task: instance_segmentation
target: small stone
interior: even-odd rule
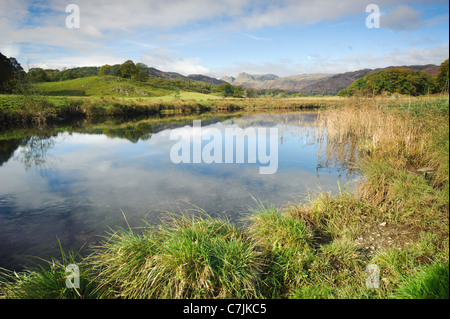
[[[417,172],[422,173],[429,173],[434,171],[434,169],[430,167],[423,167],[425,168],[417,169]]]
[[[382,227],[386,226],[387,223],[385,222],[383,222],[378,225]]]

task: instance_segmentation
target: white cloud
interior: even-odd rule
[[[375,55],[369,52],[363,52],[359,54],[347,56],[335,62],[346,66],[353,69],[359,69],[367,67],[374,68],[380,68],[390,66],[417,65],[433,64],[438,65],[448,58],[449,54],[449,47],[448,43],[443,45],[429,48],[412,48],[404,50],[394,50],[383,55]]]
[[[198,74],[202,74],[207,75],[211,73],[210,69],[202,65],[201,64],[201,59],[197,57],[193,58],[187,58],[177,57],[175,53],[166,49],[162,48],[158,48],[151,51],[149,55],[145,55],[141,58],[142,62],[148,65],[167,72],[175,72],[179,73],[183,75]]]
[[[443,45],[427,48],[411,48],[403,50],[393,50],[383,55],[376,55],[370,52],[363,52],[346,56],[341,58],[333,58],[329,56],[308,56],[308,63],[273,63],[267,62],[258,64],[245,62],[236,62],[233,67],[210,70],[212,74],[219,78],[226,75],[231,76],[236,76],[242,72],[246,72],[250,74],[261,74],[274,73],[279,76],[284,77],[294,75],[321,73],[335,74],[355,71],[367,68],[373,69],[391,66],[416,65],[422,65],[431,64],[440,65],[443,61],[449,57],[449,43]]]
[[[5,43],[7,44],[0,45],[0,51],[4,56],[9,57],[16,57],[20,53],[20,49],[18,45],[13,43]]]
[[[219,1],[201,0],[154,0],[150,1],[142,0],[99,0],[95,1],[87,0],[78,0],[77,4],[80,10],[82,24],[94,25],[101,30],[115,30],[130,31],[131,29],[144,27],[165,28],[183,25],[191,22],[205,20],[211,20],[225,16],[230,16],[242,14],[244,9],[250,2],[250,0],[223,0]],[[57,0],[52,0],[49,5],[55,10],[63,10],[61,2]]]
[[[385,14],[382,14],[380,20],[381,27],[385,27],[391,30],[396,31],[409,31],[419,29],[423,27],[431,26],[437,24],[448,23],[448,19],[449,15],[445,14],[439,15],[429,19],[425,19],[422,12],[415,9],[410,6],[402,4],[395,7],[392,10]]]
[[[103,35],[101,31],[97,28],[95,26],[89,25],[87,27],[83,27],[81,30],[82,32],[91,37],[98,38],[102,37]]]
[[[44,56],[40,56],[33,58],[30,62],[30,68],[37,67],[48,69],[58,69],[78,67],[87,66],[101,66],[105,64],[110,64],[110,65],[123,63],[125,61],[123,57],[110,54],[101,51],[87,54],[66,56],[57,56],[53,58],[49,58]]]
[[[241,33],[241,35],[252,40],[259,41],[271,41],[271,39],[270,38],[260,37],[245,33]]]
[[[187,75],[192,74],[202,74],[206,75],[210,73],[210,69],[207,68],[199,64],[200,60],[200,58],[181,58],[173,62],[171,66],[169,63],[169,70]]]
[[[250,28],[260,28],[268,26],[276,26],[286,24],[291,24],[304,25],[313,24],[325,20],[336,20],[346,16],[352,15],[359,12],[363,13],[365,9],[365,5],[362,1],[346,0],[342,0],[338,1],[330,0],[313,1],[305,0],[286,0],[271,4],[253,11],[250,15],[245,16],[241,20],[244,25]]]
[[[425,25],[425,23],[422,19],[420,12],[406,5],[400,5],[395,7],[392,11],[385,15],[381,15],[380,21],[381,27],[386,27],[392,30],[412,30],[417,29]]]
[[[351,16],[360,16],[364,24],[365,8],[372,1],[348,0],[321,0],[317,1],[303,0],[257,0],[151,0],[76,0],[80,10],[81,29],[69,29],[65,28],[66,4],[56,0],[34,2],[23,0],[0,0],[0,51],[12,56],[22,55],[22,63],[31,58],[36,63],[53,66],[98,65],[120,63],[132,57],[162,70],[186,74],[199,73],[218,76],[236,70],[252,73],[276,73],[281,76],[299,73],[337,71],[363,65],[371,56],[357,56],[357,63],[352,63],[350,55],[348,65],[343,65],[344,61],[319,60],[309,52],[302,53],[311,57],[305,64],[268,62],[259,64],[244,60],[226,68],[216,69],[202,65],[201,53],[185,54],[181,51],[186,47],[213,44],[222,41],[218,33],[234,32],[262,44],[270,40],[275,41],[274,37],[257,36],[253,29],[284,25],[309,25],[324,21],[338,21]],[[412,4],[446,3],[442,0],[429,1],[421,0],[411,0],[406,6],[402,0],[376,0],[380,8],[388,10],[381,23],[392,30],[408,30],[433,24],[448,23],[448,13],[426,19],[418,10],[412,8]],[[426,60],[412,51],[402,57],[412,61]],[[396,61],[395,56],[387,54],[384,58],[376,57],[371,61],[378,64],[382,61]],[[160,49],[164,44],[177,52]],[[33,49],[25,50],[26,46]]]
[[[0,3],[0,26],[6,26],[5,22],[12,27],[17,27],[23,19],[27,17],[28,13],[27,7],[29,6],[29,2],[25,0],[2,0]],[[6,31],[3,28],[2,31]]]
[[[155,68],[163,71],[170,72],[176,72],[184,75],[195,74],[202,74],[206,75],[212,72],[211,70],[204,66],[200,64],[200,58],[175,58],[171,57],[166,59],[162,59],[161,57],[149,56],[142,56],[142,62]]]
[[[276,26],[288,24],[303,25],[310,25],[327,20],[336,21],[346,17],[357,15],[365,14],[365,8],[372,2],[357,0],[321,0],[317,1],[303,0],[285,0],[274,2],[262,2],[266,5],[261,5],[252,10],[249,14],[236,19],[249,28],[260,28],[270,26]],[[379,0],[375,3],[382,8],[387,7],[404,2],[399,0]],[[419,2],[426,3],[419,0],[411,2]],[[437,0],[433,2],[445,2]]]
[[[92,37],[96,38],[99,37],[99,33],[96,33],[95,29],[70,29],[52,26],[38,26],[40,27],[28,28],[21,28],[5,33],[0,40],[0,44],[5,42],[24,43],[31,43],[41,45],[59,47],[73,51],[88,51],[102,47],[102,44],[92,39]]]

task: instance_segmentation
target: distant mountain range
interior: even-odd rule
[[[439,73],[439,66],[431,64],[426,65],[398,66],[392,66],[384,68],[372,69],[364,69],[356,71],[337,74],[307,74],[284,77],[279,77],[273,74],[265,74],[253,75],[246,73],[240,73],[236,78],[228,76],[223,77],[221,80],[233,85],[240,85],[246,88],[263,89],[280,89],[304,93],[309,95],[320,94],[335,94],[342,89],[346,88],[360,78],[370,73],[381,71],[394,68],[405,68],[422,71],[435,76]]]
[[[285,77],[280,77],[274,74],[250,74],[243,72],[236,77],[226,76],[219,79],[199,74],[194,74],[186,76],[173,72],[166,72],[150,67],[149,72],[152,76],[171,79],[179,78],[195,80],[218,85],[224,83],[228,83],[232,85],[239,85],[246,88],[261,89],[278,89],[304,93],[308,95],[323,94],[335,94],[341,90],[348,87],[355,81],[370,73],[381,71],[394,68],[407,68],[409,69],[423,71],[431,75],[436,76],[439,72],[439,66],[431,64],[426,65],[390,66],[385,68],[369,69],[363,69],[351,72],[332,74],[318,73],[297,75]]]

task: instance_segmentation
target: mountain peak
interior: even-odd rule
[[[243,72],[239,74],[237,78],[234,79],[234,81],[271,81],[279,79],[279,78],[277,75],[273,74],[252,74],[254,75],[244,72]]]
[[[243,72],[238,75],[238,76],[235,80],[235,81],[238,80],[254,80],[254,77],[251,75],[245,72]]]

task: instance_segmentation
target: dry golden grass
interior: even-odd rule
[[[320,113],[318,121],[318,142],[326,140],[325,151],[328,160],[341,164],[356,163],[358,153],[380,156],[399,157],[407,155],[416,159],[422,158],[427,153],[427,147],[432,133],[427,131],[427,124],[423,121],[418,121],[416,117],[410,113],[404,113],[394,112],[386,107],[390,105],[390,101],[386,99],[375,100],[371,99],[355,99],[348,100],[344,107],[328,109]]]
[[[368,200],[385,212],[388,218],[402,223],[431,224],[448,221],[448,168],[448,101],[440,100],[409,99],[400,101],[387,98],[368,99],[364,98],[348,99],[344,107],[330,108],[320,113],[317,124],[317,138],[329,163],[358,170],[363,177],[355,189],[355,195]]]

